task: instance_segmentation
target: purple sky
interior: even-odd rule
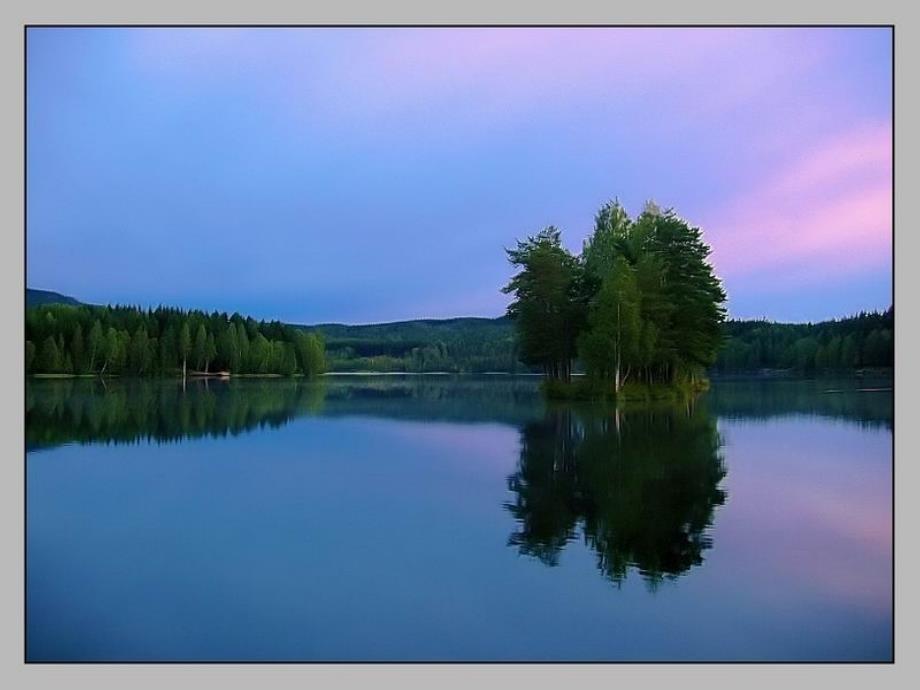
[[[702,228],[728,292],[730,315],[804,322],[891,304],[891,32],[887,29],[30,29],[28,33],[28,284],[100,303],[165,304],[232,311],[295,322],[369,322],[421,317],[502,314],[509,298],[498,291],[512,273],[502,248],[550,223],[562,228],[567,246],[578,252],[600,204],[617,196],[633,214],[651,197]]]

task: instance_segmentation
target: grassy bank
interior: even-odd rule
[[[548,400],[599,401],[634,402],[677,401],[709,389],[709,380],[704,378],[693,381],[684,381],[672,384],[655,383],[651,384],[641,383],[627,383],[617,392],[612,384],[605,382],[598,382],[585,377],[567,382],[548,380],[541,383],[541,390]]]

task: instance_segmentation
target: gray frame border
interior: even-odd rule
[[[904,525],[916,524],[916,503],[906,491],[917,479],[910,427],[894,436],[898,480],[895,486],[895,523],[903,527],[895,542],[895,664],[890,666],[806,665],[563,665],[330,665],[320,664],[264,666],[161,665],[63,666],[23,665],[23,467],[22,350],[24,263],[22,168],[24,150],[23,125],[23,26],[27,24],[246,23],[479,24],[894,24],[896,28],[895,122],[920,122],[914,76],[906,66],[919,64],[918,32],[904,9],[887,2],[874,2],[869,10],[862,2],[814,3],[779,1],[750,14],[731,3],[700,0],[692,5],[643,3],[639,8],[617,8],[572,1],[563,8],[539,2],[497,4],[471,0],[458,7],[433,8],[430,3],[405,1],[319,8],[269,1],[261,3],[259,16],[243,4],[161,1],[154,10],[107,1],[86,0],[78,6],[46,2],[27,4],[18,0],[5,8],[2,72],[9,96],[3,109],[7,142],[3,207],[10,216],[2,233],[5,288],[0,294],[17,328],[0,346],[9,384],[3,388],[3,433],[6,500],[2,501],[4,544],[15,556],[4,560],[2,609],[3,630],[2,671],[13,687],[39,687],[66,682],[77,687],[157,687],[180,679],[247,686],[264,676],[281,686],[311,680],[334,686],[369,683],[398,687],[463,687],[484,682],[505,685],[511,682],[555,686],[565,679],[592,681],[653,679],[670,683],[734,685],[737,680],[762,682],[770,686],[796,678],[862,687],[867,683],[898,686],[918,667],[909,656],[916,643],[916,594],[903,586],[917,581],[917,555],[911,539],[903,539]],[[896,130],[895,199],[916,183],[916,160],[905,160],[904,149],[916,150],[917,134],[904,126]],[[895,232],[895,293],[910,294],[915,275],[899,270],[916,247],[916,232]],[[895,349],[903,354],[916,332],[916,321],[903,307],[896,320]],[[915,411],[903,385],[895,385],[896,428]],[[897,364],[896,383],[916,374],[916,367],[902,356]],[[904,205],[895,205],[895,227],[904,228]]]

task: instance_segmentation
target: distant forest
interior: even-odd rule
[[[488,372],[526,373],[539,371],[520,362],[513,324],[507,317],[434,319],[371,325],[327,324],[304,326],[254,320],[243,316],[167,309],[145,310],[132,307],[105,307],[32,301],[31,289],[26,316],[26,364],[28,373],[166,376],[181,375],[183,360],[189,371],[230,371],[237,374],[314,375],[325,368],[332,371],[483,373]],[[787,369],[799,372],[839,371],[893,366],[894,309],[881,313],[863,313],[854,317],[812,324],[783,324],[764,321],[728,321],[723,324],[724,343],[710,372],[724,374],[766,369]],[[188,341],[184,339],[183,325],[188,325]]]
[[[25,323],[25,364],[27,373],[78,375],[112,375],[147,376],[221,372],[239,374],[316,376],[325,369],[324,347],[321,336],[276,322],[257,321],[241,316],[166,308],[147,310],[132,307],[103,307],[54,303],[27,308]]]
[[[425,372],[465,372],[472,373],[495,372],[526,373],[533,370],[520,362],[517,343],[511,321],[505,317],[496,319],[470,317],[438,320],[418,320],[384,324],[351,326],[335,324],[325,324],[314,327],[325,339],[328,365],[331,371]]]
[[[811,324],[784,324],[765,321],[727,321],[724,325],[725,341],[714,367],[715,371],[725,373],[763,369],[790,369],[805,372],[867,368],[892,367],[894,362],[894,312],[892,307],[884,312],[864,312],[854,317]]]

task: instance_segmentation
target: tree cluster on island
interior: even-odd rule
[[[561,232],[552,225],[507,251],[509,261],[520,270],[503,290],[514,296],[508,312],[516,324],[521,361],[541,368],[547,380],[547,393],[563,394],[569,390],[574,361],[579,360],[587,373],[587,390],[601,394],[619,394],[625,384],[696,387],[705,381],[706,370],[714,364],[722,342],[726,295],[708,260],[710,249],[703,241],[701,231],[681,218],[672,210],[662,210],[650,201],[639,216],[632,220],[617,200],[604,205],[596,214],[594,232],[585,242],[580,256],[573,255],[561,243]]]

